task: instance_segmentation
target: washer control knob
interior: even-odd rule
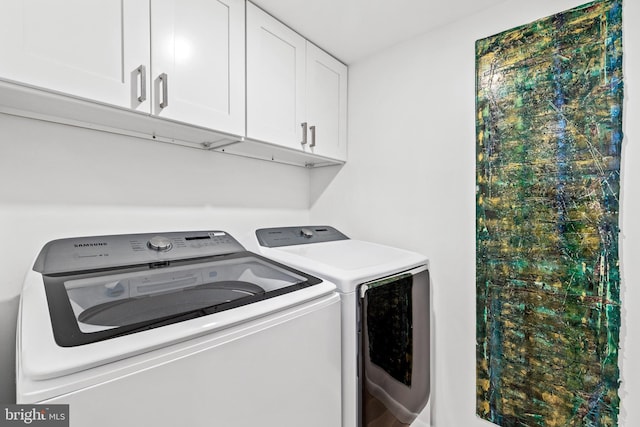
[[[157,251],[167,251],[171,249],[172,245],[171,241],[167,238],[162,236],[155,236],[150,239],[147,244],[150,249]]]
[[[308,239],[312,237],[313,237],[313,233],[311,230],[304,228],[303,227],[300,231],[300,235]]]

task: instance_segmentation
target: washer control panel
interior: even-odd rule
[[[55,240],[46,244],[37,259],[33,269],[44,274],[67,273],[71,272],[155,263],[160,263],[177,260],[221,255],[245,251],[244,247],[234,238],[224,231],[198,231],[194,232],[177,232],[81,237]]]
[[[346,240],[349,238],[339,231],[332,227],[326,226],[304,226],[300,227],[286,227],[257,229],[256,236],[260,245],[264,247],[276,247],[305,244],[334,241],[339,240]]]

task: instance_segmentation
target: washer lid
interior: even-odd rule
[[[52,397],[49,393],[61,384],[72,386],[66,392],[94,384],[94,375],[111,375],[117,367],[104,366],[98,371],[87,370],[158,349],[166,349],[166,354],[176,355],[176,344],[200,338],[213,344],[229,341],[228,331],[237,326],[241,329],[254,330],[262,326],[269,327],[285,316],[298,316],[300,312],[305,312],[336,298],[335,285],[327,281],[292,292],[211,314],[134,333],[125,334],[100,341],[69,347],[60,346],[55,339],[41,274],[32,270],[27,273],[21,297],[17,336],[17,381],[23,397],[28,395],[31,402],[41,401],[39,396]],[[139,365],[133,364],[130,369],[137,370]],[[44,380],[53,380],[53,382],[40,382]],[[68,379],[59,378],[69,375]]]
[[[246,251],[222,256],[176,261],[158,268],[154,264],[114,269],[62,274],[43,275],[46,294],[56,343],[64,347],[82,345],[215,313],[246,305],[318,284],[321,280]]]

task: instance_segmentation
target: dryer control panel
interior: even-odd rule
[[[343,240],[348,240],[348,237],[333,227],[325,226],[300,226],[296,227],[285,227],[260,229],[256,230],[256,234],[259,244],[264,247],[276,247],[305,244]]]
[[[70,238],[51,241],[44,246],[37,259],[33,269],[44,274],[68,273],[78,271],[114,268],[141,264],[160,263],[184,259],[188,259],[221,255],[245,251],[244,247],[234,238],[224,231],[196,231],[194,232],[178,232],[116,235]]]

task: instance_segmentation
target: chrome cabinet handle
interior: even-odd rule
[[[136,70],[138,74],[139,80],[140,95],[138,96],[137,100],[142,103],[143,102],[147,99],[146,90],[146,68],[144,65],[140,65]]]
[[[303,145],[303,146],[307,144],[307,126],[308,128],[307,122],[303,122],[302,124],[301,122],[302,132],[302,138],[301,145]]]
[[[161,108],[165,108],[169,105],[168,88],[168,77],[166,73],[163,73],[159,75],[158,79],[161,81],[162,85],[162,90],[161,88],[162,96],[162,102],[158,103]]]
[[[309,128],[311,132],[311,142],[310,147],[315,147],[316,145],[316,126],[314,125],[312,126],[309,127]]]

